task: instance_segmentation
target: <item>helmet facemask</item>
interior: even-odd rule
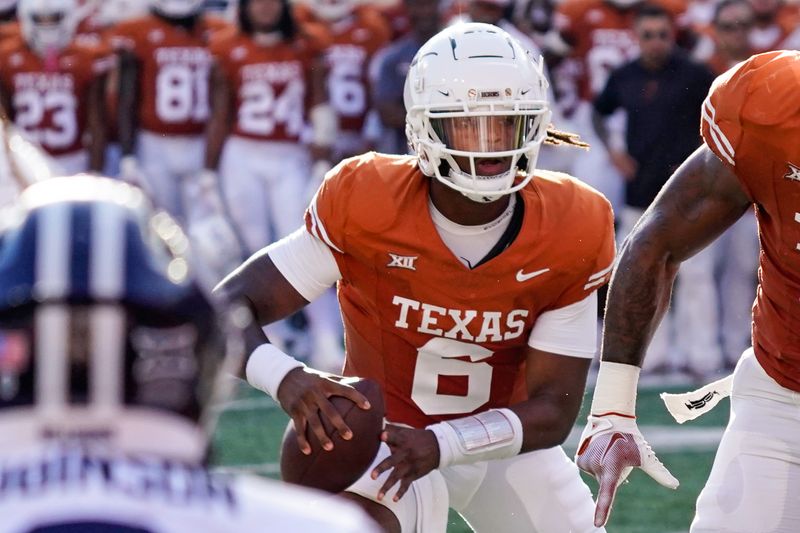
[[[491,202],[523,188],[532,178],[541,145],[546,137],[551,115],[546,95],[548,84],[543,72],[543,63],[532,59],[513,38],[499,28],[486,24],[473,23],[451,26],[430,39],[420,50],[411,65],[406,82],[404,98],[407,112],[406,132],[411,148],[417,153],[421,171],[477,202]]]

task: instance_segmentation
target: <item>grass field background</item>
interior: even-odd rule
[[[688,387],[650,387],[640,391],[638,403],[639,426],[661,459],[681,482],[679,489],[673,492],[658,485],[638,469],[633,472],[628,483],[620,487],[612,517],[606,529],[611,533],[672,533],[687,532],[693,515],[695,501],[710,470],[719,437],[727,422],[729,404],[727,399],[714,410],[698,420],[679,425],[672,420],[657,395],[663,391],[685,391]],[[242,385],[236,398],[222,407],[222,412],[215,439],[215,455],[213,461],[222,470],[246,471],[270,477],[278,477],[279,444],[288,419],[272,400],[259,392]],[[565,446],[569,455],[573,454],[591,396],[589,390],[576,426]],[[465,533],[472,530],[452,512],[448,533]],[[596,491],[595,480],[587,478],[589,486]]]

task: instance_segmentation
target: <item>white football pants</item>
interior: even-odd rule
[[[781,386],[765,373],[750,347],[741,357],[734,373],[731,398],[731,416],[717,452],[709,478],[697,501],[696,515],[691,527],[691,533],[797,533],[800,529],[800,506],[797,501],[800,486],[800,394]]]

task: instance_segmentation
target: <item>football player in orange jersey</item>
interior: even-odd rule
[[[367,151],[370,147],[366,128],[371,109],[368,65],[375,53],[389,42],[392,30],[377,10],[369,6],[357,6],[355,0],[310,0],[307,17],[326,26],[331,35],[331,43],[325,48],[324,55],[328,71],[327,82],[328,99],[338,119],[339,130],[333,148],[332,160],[336,161]],[[297,6],[298,14],[303,12],[302,4]],[[324,172],[319,174],[320,180]]]
[[[462,513],[476,532],[594,532],[591,494],[560,446],[575,420],[596,344],[596,290],[607,282],[614,256],[613,215],[604,197],[570,176],[535,168],[543,141],[575,143],[573,136],[550,129],[550,113],[541,61],[535,61],[502,29],[482,23],[453,25],[429,39],[414,57],[405,85],[408,136],[417,156],[394,156],[370,153],[343,161],[327,175],[305,215],[305,227],[254,255],[218,286],[226,298],[243,298],[264,325],[298,310],[336,283],[345,326],[347,358],[343,374],[373,378],[382,384],[388,422],[374,464],[344,495],[365,507],[389,531],[444,533],[448,506]],[[309,451],[309,439],[329,449],[334,445],[322,425],[323,418],[346,440],[353,436],[327,398],[344,395],[366,410],[365,398],[330,375],[311,370],[267,342],[255,348],[245,369],[249,383],[275,397],[296,423],[300,448]]]
[[[0,98],[11,119],[30,139],[40,144],[54,158],[61,173],[69,174],[102,169],[106,141],[104,93],[107,74],[113,65],[113,55],[109,47],[84,45],[73,42],[77,25],[75,0],[21,0],[18,8],[22,35],[4,41],[0,50]]]
[[[330,148],[336,138],[336,117],[330,105],[326,102],[323,51],[329,42],[327,32],[318,24],[296,25],[288,0],[242,0],[239,4],[237,30],[221,34],[210,44],[214,60],[211,91],[212,111],[207,130],[208,147],[204,163],[209,173],[219,171],[222,188],[234,223],[250,254],[293,232],[306,206],[313,157],[329,170]],[[315,364],[327,370],[340,369],[342,362],[341,323],[333,294],[307,309]],[[287,342],[292,334],[283,323],[270,332]]]
[[[194,189],[214,190],[217,183],[201,183],[200,176],[205,148],[203,132],[209,116],[208,84],[211,59],[208,44],[211,34],[227,25],[202,13],[202,0],[150,0],[151,13],[145,17],[132,19],[118,24],[111,29],[111,40],[120,49],[119,136],[122,150],[121,173],[124,178],[137,181],[150,192],[156,204],[181,220],[186,220]]]
[[[595,524],[606,522],[617,487],[634,467],[639,467],[661,484],[675,489],[679,483],[659,462],[635,424],[635,404],[638,375],[648,343],[668,305],[673,280],[680,263],[704,248],[747,212],[754,209],[759,225],[760,253],[759,284],[753,308],[752,346],[743,353],[732,376],[667,402],[679,422],[694,418],[731,393],[731,417],[721,441],[709,478],[698,499],[692,533],[773,531],[786,533],[800,531],[800,516],[797,512],[795,484],[800,482],[800,420],[797,415],[800,386],[800,203],[800,91],[800,52],[779,51],[752,56],[716,79],[702,108],[703,144],[679,168],[626,240],[613,277],[608,298],[600,369],[590,415],[577,455],[578,465],[597,477],[600,485]]]

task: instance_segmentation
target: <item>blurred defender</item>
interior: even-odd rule
[[[187,243],[181,231],[166,214],[154,215],[140,191],[109,179],[76,176],[45,181],[24,191],[9,224],[0,229],[0,516],[0,533],[87,531],[110,533],[144,533],[262,531],[265,523],[279,531],[373,532],[373,526],[358,512],[325,496],[244,477],[236,478],[211,474],[204,465],[214,420],[207,407],[223,398],[232,381],[223,373],[237,370],[243,345],[240,328],[251,316],[245,309],[218,309],[204,295],[183,252]]]

